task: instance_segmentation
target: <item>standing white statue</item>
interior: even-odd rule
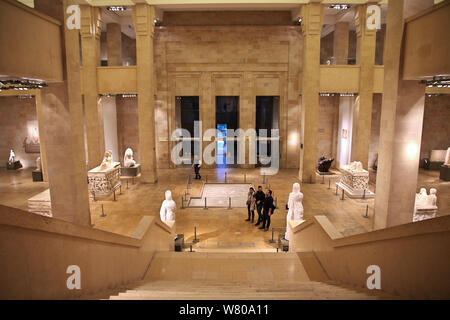
[[[165,199],[162,203],[160,211],[160,215],[161,221],[165,222],[170,221],[174,221],[175,219],[175,214],[176,204],[174,200],[172,199],[172,195],[170,190],[165,191]]]
[[[444,164],[446,166],[450,166],[450,146],[447,150]]]
[[[11,163],[13,163],[15,160],[15,154],[13,150],[11,148],[8,162]]]
[[[113,164],[112,151],[106,151],[104,157],[104,158],[100,166],[100,170],[104,170],[113,167]]]
[[[36,160],[36,169],[37,171],[41,171],[42,167],[41,162],[41,157],[37,157]]]
[[[133,152],[131,148],[127,148],[124,155],[124,166],[128,168],[130,167],[134,167],[136,165],[136,161],[133,158]]]
[[[300,187],[299,183],[294,183],[293,186],[292,191],[289,195],[288,204],[288,212],[286,218],[287,225],[286,229],[285,238],[287,240],[289,240],[289,221],[292,220],[298,220],[303,219],[303,207],[302,203],[303,197],[303,193],[300,192]]]

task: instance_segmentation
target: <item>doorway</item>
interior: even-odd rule
[[[183,145],[183,150],[181,156],[183,160],[183,163],[187,164],[192,163],[194,156],[194,151],[195,143],[201,143],[194,140],[194,127],[195,121],[199,121],[199,96],[176,96],[175,101],[175,119],[176,128],[180,128],[188,131],[190,136],[190,137],[182,137]]]
[[[272,137],[271,129],[279,129],[280,113],[280,96],[256,96],[256,123],[255,125],[258,142],[256,146],[257,151],[257,166],[270,166],[270,160],[272,153],[272,142],[275,138],[279,141],[279,133],[277,137]],[[259,142],[264,142],[262,141],[267,140],[266,148],[262,147]],[[266,134],[263,134],[265,130]]]
[[[239,96],[216,96],[216,128],[218,131],[218,135],[216,138],[217,143],[216,148],[216,161],[217,167],[237,167],[237,145],[236,143],[227,145],[227,140],[234,137],[228,137],[227,132],[228,129],[238,129],[239,125]],[[231,159],[229,152],[233,152],[233,156]],[[233,150],[229,150],[231,146],[233,144]]]

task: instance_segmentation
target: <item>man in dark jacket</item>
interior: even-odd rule
[[[266,198],[265,198],[263,206],[262,225],[259,229],[263,229],[266,231],[268,231],[271,222],[270,218],[273,213],[273,211],[275,207],[273,203],[272,191],[268,189]]]
[[[258,190],[255,195],[257,212],[258,214],[258,219],[256,224],[254,225],[257,226],[262,222],[262,209],[265,198],[265,195],[263,191],[261,186],[258,186]]]

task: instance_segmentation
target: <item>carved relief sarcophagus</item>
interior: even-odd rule
[[[89,192],[92,197],[101,198],[105,198],[109,196],[117,189],[121,186],[120,177],[120,162],[113,162],[111,167],[105,168],[104,169],[99,166],[89,171],[88,170]]]

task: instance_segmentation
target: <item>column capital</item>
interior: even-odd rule
[[[375,36],[376,34],[376,29],[367,29],[366,23],[367,21],[367,9],[369,5],[375,4],[377,3],[369,3],[365,4],[362,4],[358,6],[355,10],[355,17],[354,15],[355,22],[355,26],[357,37],[366,36]]]
[[[133,22],[135,27],[135,31],[137,36],[145,36],[149,35],[153,38],[154,30],[155,8],[145,3],[138,3],[134,6],[133,15]]]
[[[302,19],[302,33],[304,36],[311,35],[320,35],[322,31],[323,18],[324,14],[324,8],[322,4],[313,2],[303,5],[301,9]]]
[[[99,7],[93,7],[89,5],[80,5],[81,16],[81,20],[80,33],[82,37],[94,37],[97,39],[99,39],[101,35],[101,15]]]

